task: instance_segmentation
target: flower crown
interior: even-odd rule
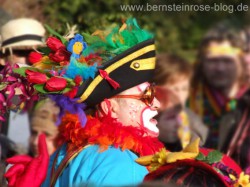
[[[191,143],[180,152],[173,152],[167,151],[164,147],[160,151],[153,155],[141,157],[136,160],[136,162],[142,165],[147,166],[151,172],[154,172],[162,166],[171,165],[171,164],[176,167],[178,164],[183,165],[188,165],[196,167],[198,166],[204,169],[208,169],[214,173],[219,176],[226,186],[243,187],[249,187],[250,185],[249,175],[247,175],[241,171],[240,167],[230,158],[216,150],[211,150],[199,148],[199,143],[200,139],[196,139],[195,141]]]
[[[33,65],[29,67],[20,67],[16,65],[13,67],[6,65],[0,76],[0,120],[5,121],[4,116],[6,111],[15,109],[20,110],[26,110],[31,107],[33,102],[37,100],[42,95],[47,95],[57,103],[61,110],[61,117],[66,111],[74,114],[78,114],[82,119],[82,126],[86,121],[86,117],[82,109],[86,109],[86,104],[81,103],[79,99],[79,87],[81,92],[89,86],[89,82],[97,80],[103,80],[97,89],[93,88],[91,93],[87,95],[92,95],[96,94],[96,97],[105,89],[109,89],[104,97],[108,97],[122,91],[122,86],[126,89],[130,86],[136,85],[138,80],[134,77],[133,81],[128,80],[129,84],[115,80],[119,74],[114,72],[122,71],[125,66],[115,66],[113,76],[107,69],[117,61],[122,60],[125,65],[129,63],[124,56],[129,55],[139,60],[148,56],[154,56],[153,49],[150,42],[142,43],[153,38],[152,34],[140,28],[134,18],[130,18],[120,27],[116,27],[102,31],[96,31],[91,35],[87,33],[77,34],[69,40],[56,32],[48,26],[46,26],[49,32],[55,35],[48,38],[46,42],[46,47],[39,49],[39,51],[33,52],[29,55],[29,60]],[[140,73],[151,72],[155,66],[144,66],[149,69],[141,69],[145,71],[132,71],[135,75]],[[18,98],[18,102],[14,103],[14,96]],[[150,63],[155,64],[151,57]],[[131,51],[135,53],[130,55]],[[92,98],[93,101],[98,99]],[[138,53],[136,50],[140,50]]]

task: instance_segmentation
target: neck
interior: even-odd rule
[[[227,97],[228,98],[235,98],[237,95],[239,88],[239,83],[235,83],[229,88],[227,88],[221,91],[223,95]]]
[[[208,84],[207,85],[209,89],[219,92],[220,94],[226,98],[235,98],[237,96],[239,89],[240,86],[238,82],[235,82],[232,86],[228,87],[220,88],[215,88],[212,86]]]

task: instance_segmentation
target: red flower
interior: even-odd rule
[[[65,48],[64,44],[61,42],[62,41],[54,37],[48,37],[47,41],[46,42],[47,46],[53,51],[56,51],[60,49],[61,48]]]
[[[52,51],[49,55],[50,60],[54,61],[55,62],[69,61],[70,57],[70,53],[65,49],[67,48],[61,48],[59,49],[55,52],[53,53]]]
[[[59,91],[63,90],[66,86],[67,85],[67,81],[63,78],[57,77],[53,77],[51,78],[47,81],[45,85],[45,89],[52,92],[55,91]]]
[[[78,75],[74,78],[74,81],[77,87],[78,86],[80,85],[82,81],[82,77]]]
[[[79,88],[75,87],[73,89],[68,92],[63,95],[65,95],[72,99],[73,98],[76,96],[78,89]]]
[[[24,72],[27,74],[27,78],[30,83],[41,84],[45,83],[47,80],[47,76],[45,74],[38,72],[32,71],[28,69]]]
[[[42,59],[42,55],[40,53],[36,52],[31,52],[28,57],[29,62],[32,64],[34,64],[38,62]]]

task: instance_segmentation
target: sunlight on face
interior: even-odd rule
[[[33,155],[36,156],[39,154],[38,151],[38,143],[39,135],[43,133],[44,134],[46,135],[46,144],[49,156],[50,155],[52,155],[56,149],[55,141],[56,141],[57,134],[53,135],[48,134],[47,132],[48,130],[43,128],[35,127],[31,127],[31,134],[29,139],[29,143],[30,149],[31,150]]]
[[[160,104],[159,103],[157,99],[154,99],[153,103],[153,107],[150,107],[140,100],[129,98],[118,98],[119,110],[117,111],[117,115],[120,122],[121,122],[125,125],[130,125],[136,127],[142,128],[146,128],[149,135],[152,136],[158,136],[159,131],[157,127],[156,128],[157,122],[153,117],[155,117],[158,113],[156,109],[154,108],[158,108]],[[141,95],[149,85],[150,84],[146,82],[120,93],[120,95]]]
[[[212,87],[216,89],[223,90],[231,88],[234,83],[238,80],[241,75],[243,71],[241,63],[241,59],[239,58],[239,54],[235,52],[233,52],[233,46],[228,42],[230,41],[224,40],[226,41],[218,42],[210,42],[208,46],[208,49],[214,49],[215,48],[214,52],[209,52],[209,50],[208,51],[205,57],[202,62],[202,72],[208,84]],[[230,49],[231,46],[232,53],[231,51],[227,52],[220,51],[220,48],[225,48],[225,47]]]
[[[188,78],[185,76],[180,76],[177,80],[172,83],[166,83],[163,87],[167,88],[169,90],[175,95],[179,98],[180,101],[182,106],[185,106],[185,104],[188,98],[189,94],[190,82],[189,78]]]

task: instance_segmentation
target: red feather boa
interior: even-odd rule
[[[88,116],[88,119],[85,127],[82,128],[78,119],[77,115],[70,114],[66,114],[62,119],[62,123],[59,127],[60,134],[64,140],[77,146],[84,146],[88,144],[96,144],[100,146],[100,152],[105,150],[112,145],[118,148],[119,147],[123,150],[128,149],[134,152],[140,156],[150,155],[160,150],[164,145],[156,138],[151,137],[147,136],[147,132],[145,128],[141,128],[130,126],[124,126],[119,122],[115,119],[108,116],[102,117],[100,118]]]

